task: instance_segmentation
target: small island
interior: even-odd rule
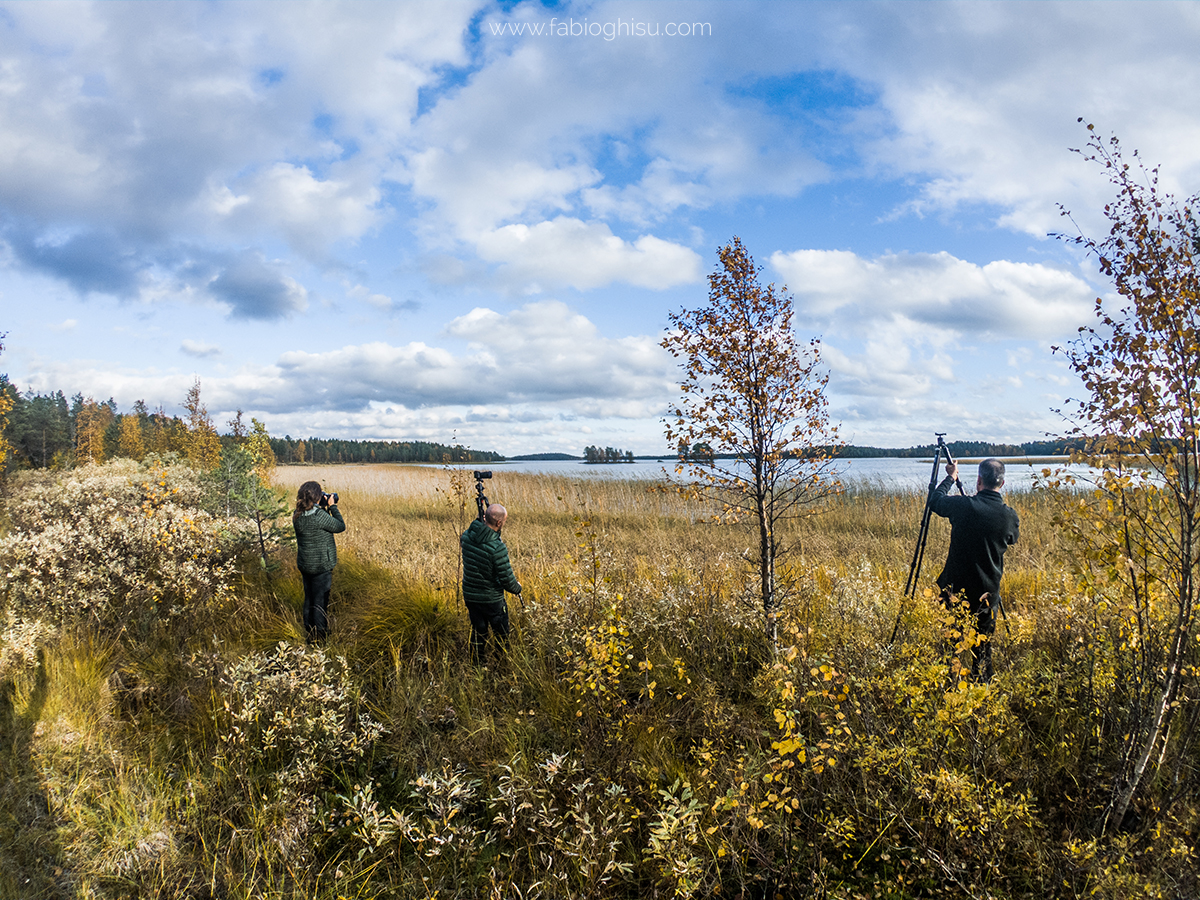
[[[611,447],[605,447],[587,446],[584,451],[584,463],[589,464],[633,463],[635,459],[632,451],[622,450]]]

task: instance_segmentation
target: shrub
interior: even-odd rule
[[[345,660],[316,648],[280,644],[273,651],[248,653],[229,668],[223,678],[225,722],[220,731],[215,762],[220,786],[216,796],[224,799],[229,811],[222,814],[221,841],[236,849],[242,860],[235,868],[255,870],[259,861],[301,874],[312,859],[323,816],[323,795],[345,771],[362,761],[383,732],[383,726],[358,710],[358,695]]]
[[[88,466],[52,477],[24,477],[18,481],[8,506],[12,529],[0,542],[0,583],[10,614],[23,619],[43,619],[56,625],[89,623],[111,634],[144,639],[156,625],[201,611],[227,593],[233,568],[230,536],[236,522],[220,521],[200,509],[201,489],[195,473],[187,467],[152,461],[147,465],[120,459],[103,466]]]
[[[252,653],[238,660],[228,671],[225,678],[229,727],[221,737],[220,762],[224,769],[249,788],[262,780],[299,793],[312,793],[342,766],[360,760],[383,732],[383,726],[358,709],[358,695],[345,660],[316,648],[281,644],[272,651]]]

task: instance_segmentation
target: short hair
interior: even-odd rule
[[[1003,486],[1005,479],[1005,465],[1000,459],[990,458],[979,463],[978,474],[984,489],[996,490]]]
[[[499,504],[490,504],[485,511],[485,521],[490,524],[497,525],[503,522],[507,515],[506,508]]]

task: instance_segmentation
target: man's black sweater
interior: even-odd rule
[[[973,612],[979,608],[984,594],[998,594],[1003,570],[1003,557],[1008,546],[1016,543],[1019,535],[1019,522],[1017,513],[1005,504],[998,491],[985,489],[972,496],[948,496],[954,480],[948,477],[930,493],[929,501],[933,512],[950,520],[952,527],[950,545],[945,567],[937,580],[938,586],[952,594],[965,592]]]

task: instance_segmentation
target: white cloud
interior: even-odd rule
[[[584,290],[618,282],[654,289],[661,289],[701,281],[701,259],[692,249],[649,235],[643,235],[631,243],[618,238],[604,223],[587,223],[575,218],[560,217],[531,226],[520,224],[508,225],[482,236],[478,242],[479,255],[486,261],[501,263],[500,276],[503,282],[551,287],[565,285]]]
[[[673,108],[645,141],[645,151],[652,155],[637,182],[621,187],[608,185],[583,191],[583,201],[599,214],[615,216],[637,222],[660,220],[684,206],[699,209],[720,202],[756,196],[767,197],[794,196],[807,186],[830,180],[830,168],[816,159],[805,145],[806,129],[754,104],[739,107],[713,102],[712,95],[695,94],[680,108]]]
[[[924,422],[931,431],[949,429],[993,440],[1025,440],[1056,427],[1052,416],[1040,405],[1030,410],[1028,386],[1031,382],[1056,383],[1047,358],[1048,342],[1069,337],[1092,315],[1093,291],[1077,276],[1049,266],[996,261],[980,266],[946,254],[886,254],[869,260],[847,251],[801,250],[774,254],[769,261],[796,297],[797,328],[821,332],[823,357],[830,370],[831,406],[846,424],[847,435],[862,442],[909,444],[913,423]],[[1020,362],[1023,370],[1018,380],[1010,370]]]
[[[551,166],[526,159],[498,158],[495,148],[482,141],[483,145],[451,150],[458,141],[451,141],[450,147],[434,146],[414,153],[409,164],[410,176],[415,192],[434,199],[437,211],[426,216],[425,231],[432,241],[446,240],[440,230],[448,226],[452,235],[469,240],[489,231],[499,222],[547,211],[566,210],[572,206],[571,195],[583,187],[600,181],[601,175],[588,165]]]
[[[414,309],[420,305],[410,301],[398,305],[387,295],[372,292],[365,285],[357,284],[347,289],[347,296],[355,299],[362,300],[376,309],[388,311],[398,308]]]
[[[400,428],[400,414],[377,413],[374,404],[387,401],[417,429],[484,420],[555,434],[652,412],[670,377],[652,337],[606,338],[561,305],[462,315],[440,336],[435,328],[468,309],[527,292],[629,285],[609,298],[646,332],[661,312],[642,290],[672,290],[686,304],[704,269],[694,250],[736,233],[807,235],[807,245],[845,248],[776,254],[772,259],[798,296],[800,324],[821,333],[840,408],[850,420],[884,430],[911,417],[995,415],[1020,425],[1004,399],[1023,392],[1025,409],[1046,402],[1034,392],[1065,377],[1040,359],[1092,313],[1088,275],[1036,262],[1070,257],[1041,243],[1019,257],[1024,236],[1064,227],[1053,201],[1072,207],[1089,234],[1112,187],[1065,148],[1082,144],[1081,114],[1165,166],[1164,188],[1186,195],[1200,177],[1200,116],[1187,98],[1200,91],[1200,12],[1195,4],[759,4],[631,5],[601,1],[553,11],[599,21],[680,10],[713,24],[713,36],[695,40],[491,40],[481,22],[550,18],[541,6],[478,3],[312,4],[9,4],[0,76],[0,270],[7,303],[55,295],[55,307],[9,329],[70,347],[43,323],[68,319],[84,334],[139,316],[161,326],[166,302],[189,323],[159,343],[107,341],[110,359],[145,359],[148,375],[63,365],[58,383],[118,395],[132,384],[170,404],[187,390],[172,387],[182,334],[199,334],[227,349],[221,359],[193,358],[230,402],[256,396],[273,415],[356,428]],[[242,336],[210,330],[214,307],[227,310]],[[343,348],[337,351],[288,355],[286,347]],[[886,246],[956,253],[882,253]]]
[[[211,200],[214,211],[231,219],[239,229],[251,234],[260,233],[264,226],[277,228],[294,249],[312,258],[321,258],[328,246],[338,240],[357,238],[382,220],[378,207],[381,191],[360,173],[356,180],[317,179],[308,167],[279,162],[245,181],[243,194],[235,195],[223,184]]]
[[[953,358],[944,352],[927,350],[927,343],[911,330],[898,329],[880,333],[867,342],[860,352],[848,353],[827,341],[821,347],[821,355],[832,374],[832,389],[841,395],[886,398],[917,398],[929,394],[935,385],[953,382],[955,378]]]
[[[538,301],[505,314],[480,307],[449,322],[444,337],[464,347],[458,351],[417,341],[398,346],[378,341],[323,351],[289,351],[270,365],[248,364],[231,373],[203,376],[204,399],[214,417],[236,408],[271,417],[274,429],[304,433],[335,433],[377,437],[448,439],[450,430],[463,424],[483,441],[491,423],[506,422],[530,436],[545,428],[549,434],[564,428],[577,436],[581,424],[601,420],[659,433],[658,420],[674,387],[674,363],[653,336],[605,337],[589,319],[557,301]],[[192,375],[174,372],[111,370],[96,362],[77,361],[60,365],[42,362],[35,377],[23,379],[40,391],[68,384],[87,384],[96,395],[114,396],[123,407],[138,399],[175,409],[190,385]],[[219,351],[217,347],[188,339],[180,349],[199,358]]]
[[[192,339],[184,339],[180,348],[182,352],[190,356],[201,358],[211,357],[220,355],[221,351],[219,346],[191,340]]]
[[[683,208],[691,212],[750,195],[793,196],[804,186],[830,177],[805,146],[805,131],[764,105],[725,95],[723,85],[756,65],[743,59],[732,63],[713,41],[676,42],[668,47],[660,41],[484,40],[483,64],[460,90],[445,96],[416,123],[412,146],[396,171],[428,205],[422,210],[420,232],[430,247],[443,252],[465,244],[487,261],[504,264],[505,284],[518,291],[547,283],[595,287],[621,280],[638,285],[678,284],[697,277],[685,249],[671,245],[678,259],[660,266],[668,240],[643,233]],[[557,235],[571,230],[573,248],[585,237],[593,253],[568,267],[545,254],[534,259],[529,249],[546,240],[555,251]],[[627,7],[601,3],[587,10],[591,17],[629,17]],[[516,19],[541,18],[543,11],[527,5],[511,12]],[[718,5],[703,10],[732,22],[738,17]],[[628,258],[634,278],[613,279]],[[616,223],[630,224],[643,234],[627,236]],[[613,252],[617,239],[631,245],[626,251]]]
[[[799,315],[805,320],[828,327],[834,332],[858,334],[894,329],[901,320],[930,327],[950,335],[965,334],[993,339],[1006,338],[1054,339],[1070,335],[1091,316],[1095,292],[1083,281],[1071,273],[1043,265],[999,260],[980,266],[945,253],[888,254],[867,260],[850,251],[799,250],[788,253],[776,252],[769,260],[796,296]]]
[[[248,230],[258,245],[280,238],[305,257],[327,264],[331,244],[355,240],[380,224],[382,183],[400,143],[410,132],[420,90],[441,78],[443,66],[467,63],[464,35],[478,2],[341,5],[286,3],[230,7],[161,3],[130,7],[119,4],[21,5],[5,11],[5,56],[0,69],[0,205],[18,246],[35,247],[63,223],[88,240],[102,240],[124,269],[104,279],[80,278],[61,259],[24,253],[21,262],[65,279],[83,293],[97,290],[133,297],[149,272],[170,268],[183,246],[206,246],[215,254],[235,252]]]
[[[468,351],[461,354],[419,341],[397,346],[379,341],[320,352],[292,351],[282,354],[273,366],[247,367],[234,378],[217,379],[218,403],[281,413],[289,409],[357,410],[376,402],[411,409],[469,405],[542,404],[580,416],[652,416],[662,409],[672,384],[670,359],[652,336],[605,338],[588,319],[555,300],[528,304],[506,315],[480,307],[448,324],[446,336],[468,342]]]
[[[643,397],[660,389],[670,357],[659,346],[656,336],[602,337],[595,325],[560,301],[549,300],[529,303],[507,315],[480,307],[448,323],[447,334],[469,341],[474,349],[497,354],[502,369],[520,374],[500,377],[514,379],[514,385],[529,380],[520,392],[551,392],[567,396],[604,395]]]
[[[995,204],[998,223],[1042,237],[1049,231],[1072,230],[1058,215],[1056,200],[1073,209],[1087,232],[1103,234],[1097,214],[1112,192],[1098,167],[1088,167],[1066,149],[1084,145],[1087,135],[1075,119],[1082,116],[1105,134],[1116,129],[1129,149],[1140,148],[1145,159],[1165,164],[1166,189],[1189,195],[1200,176],[1200,117],[1190,99],[1200,92],[1200,69],[1193,49],[1200,38],[1200,9],[1191,4],[1040,4],[975,3],[875,5],[865,15],[860,7],[825,7],[822,14],[827,42],[820,52],[830,63],[878,88],[880,105],[890,119],[862,147],[879,172],[927,178],[913,207],[916,211],[949,209],[964,204]]]

